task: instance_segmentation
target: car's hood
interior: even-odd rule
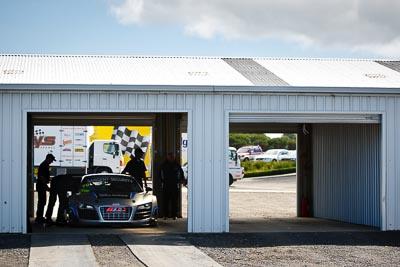
[[[120,195],[122,194],[114,195],[105,195],[90,193],[81,193],[71,196],[69,200],[71,202],[82,202],[93,203],[112,204],[116,203],[123,204],[128,204],[132,205],[132,203],[139,204],[141,203],[152,202],[152,194],[146,193],[145,192],[135,193],[134,192],[129,195]]]

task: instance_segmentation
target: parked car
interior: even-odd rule
[[[281,156],[281,161],[296,161],[297,155],[297,154],[296,150],[290,150],[289,149],[288,154]]]
[[[151,187],[144,190],[132,176],[122,174],[102,173],[98,174],[91,174],[83,176],[80,185],[80,192],[68,198],[68,202],[67,223],[75,225],[113,225],[117,224],[136,225],[143,225],[156,226],[158,211],[157,198],[151,192]]]
[[[268,150],[264,153],[261,155],[256,156],[254,159],[254,161],[258,161],[271,162],[280,161],[282,157],[287,155],[288,154],[288,150],[284,149],[271,149],[269,150]]]
[[[237,151],[237,153],[241,161],[255,160],[253,159],[258,155],[264,154],[261,147],[257,145],[258,146],[246,146],[240,147]]]

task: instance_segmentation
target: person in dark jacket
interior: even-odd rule
[[[180,164],[176,161],[174,153],[170,152],[166,160],[162,164],[160,168],[160,175],[162,184],[163,200],[163,207],[164,221],[170,215],[175,221],[177,218],[178,197],[180,185],[185,182],[184,174]],[[168,209],[171,207],[171,210]]]
[[[144,153],[143,152],[141,148],[136,148],[134,151],[135,156],[129,161],[122,172],[124,174],[128,174],[134,177],[139,184],[142,188],[147,188],[146,173],[145,173],[147,169],[146,168],[144,163],[142,159]],[[143,187],[143,182],[144,184],[145,187]]]
[[[53,209],[55,204],[58,196],[59,204],[58,211],[57,213],[56,224],[60,225],[66,223],[64,214],[67,208],[67,194],[68,190],[72,190],[72,175],[57,175],[51,179],[50,186],[50,191],[49,202],[47,207],[46,216],[46,223],[53,224],[55,223],[52,220]]]
[[[36,190],[38,194],[38,199],[36,217],[35,222],[40,223],[44,223],[45,221],[43,215],[47,197],[46,191],[50,191],[48,184],[50,181],[50,164],[56,160],[53,154],[47,154],[45,159],[40,165],[38,171],[38,178],[36,184]]]

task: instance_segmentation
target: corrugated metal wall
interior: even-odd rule
[[[22,144],[24,134],[23,129],[22,112],[27,102],[22,98],[20,94],[14,94],[4,93],[0,95],[1,111],[0,122],[1,128],[0,132],[1,148],[0,191],[0,232],[24,232],[25,222],[23,219],[24,214],[26,211],[26,204],[24,194],[26,194],[26,178],[23,171],[26,170],[26,161],[24,158],[25,149]]]
[[[385,171],[387,179],[384,183],[382,190],[383,194],[382,200],[386,208],[383,212],[383,217],[384,225],[386,230],[400,230],[400,151],[400,97],[388,97],[385,103],[385,123],[387,127],[383,129],[385,136],[384,143],[387,152],[384,154],[382,159],[385,167]]]
[[[355,125],[343,124],[326,125],[320,124],[313,126],[313,190],[314,216],[317,217],[365,225],[381,227],[381,199],[380,184],[381,170],[380,166],[381,158],[381,137],[379,124],[359,124]]]
[[[400,115],[400,98],[395,96],[337,95],[286,94],[272,93],[248,94],[241,92],[218,94],[189,91],[185,93],[167,93],[109,92],[82,91],[74,93],[44,90],[40,92],[23,92],[19,93],[1,92],[0,97],[1,108],[0,125],[0,137],[2,141],[0,179],[0,232],[25,232],[26,192],[27,141],[26,112],[105,112],[109,111],[116,112],[187,112],[189,116],[188,121],[189,155],[190,173],[189,189],[188,232],[221,232],[228,231],[229,197],[226,175],[227,171],[225,149],[228,145],[228,122],[229,112],[317,113],[331,113],[374,112],[384,114],[383,141],[385,145],[383,159],[383,170],[386,174],[381,198],[383,205],[382,229],[400,230],[400,166]],[[366,188],[366,193],[370,194],[370,189]],[[372,191],[377,195],[377,191]]]

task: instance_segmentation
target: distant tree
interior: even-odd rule
[[[297,135],[298,134],[292,133],[284,133],[283,136],[286,136],[291,139],[296,139]]]
[[[270,145],[269,149],[282,149],[295,150],[296,148],[296,138],[290,138],[287,136],[283,136],[280,138],[275,138],[270,140]]]
[[[233,133],[229,135],[229,145],[235,147],[235,148],[239,148],[243,146],[253,145],[257,145],[261,146],[263,150],[267,147],[270,140],[270,138],[264,134],[260,134],[254,133],[255,134],[248,133],[250,134],[243,134]]]
[[[296,134],[286,134],[279,138],[272,138],[272,139],[264,134],[248,133],[244,134],[240,133],[233,133],[229,135],[229,145],[238,148],[249,145],[260,145],[264,151],[271,149],[281,149],[296,150]]]

